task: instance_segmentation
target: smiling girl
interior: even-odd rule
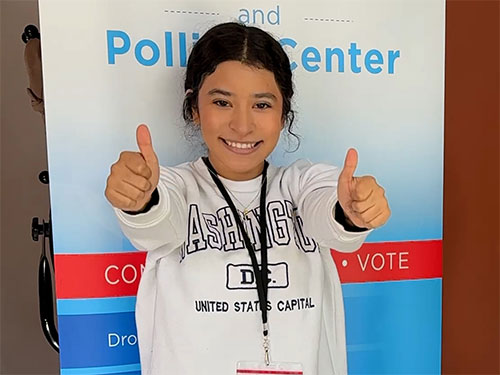
[[[106,189],[106,197],[114,207],[123,231],[136,247],[148,251],[145,268],[137,296],[136,317],[143,374],[207,374],[256,373],[273,369],[274,373],[347,374],[343,302],[338,274],[329,249],[350,252],[359,248],[372,228],[383,225],[391,214],[383,191],[372,176],[354,177],[358,154],[352,149],[348,151],[343,169],[300,160],[287,167],[274,167],[265,161],[276,145],[283,130],[292,132],[293,114],[291,103],[293,92],[292,75],[288,58],[278,42],[263,30],[235,23],[225,23],[212,28],[195,44],[189,58],[185,81],[184,119],[199,128],[208,150],[206,157],[174,167],[161,167],[153,148],[149,131],[145,125],[139,126],[136,134],[139,152],[122,152],[118,161],[112,166]]]

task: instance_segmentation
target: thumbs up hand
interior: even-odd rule
[[[362,228],[375,228],[384,224],[388,219],[391,213],[389,208],[384,189],[377,183],[374,177],[370,176],[354,177],[354,173],[356,169],[358,161],[358,155],[355,149],[349,149],[346,156],[344,166],[339,176],[337,188],[338,199],[347,219],[351,221],[355,226]]]
[[[136,135],[139,152],[124,151],[120,155],[118,161],[111,166],[111,171],[108,177],[105,195],[111,205],[119,209],[134,212],[141,211],[149,202],[152,194],[158,184],[160,171],[158,160],[153,148],[149,128],[145,125],[141,125],[137,128]]]

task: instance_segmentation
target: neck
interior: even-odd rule
[[[244,168],[240,170],[231,169],[223,162],[213,157],[209,153],[208,158],[210,162],[216,171],[218,175],[229,180],[236,181],[245,181],[253,179],[257,177],[262,174],[264,167],[264,161],[254,167],[248,169]]]

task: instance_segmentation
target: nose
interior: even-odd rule
[[[242,138],[251,133],[255,129],[255,124],[251,110],[240,106],[233,108],[233,114],[229,126],[238,136]]]

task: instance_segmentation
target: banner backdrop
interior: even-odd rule
[[[269,161],[282,166],[300,157],[341,166],[348,147],[355,147],[360,154],[357,175],[372,174],[386,190],[393,216],[385,226],[374,231],[359,251],[348,255],[331,250],[342,280],[346,314],[348,365],[350,374],[385,373],[440,373],[442,194],[444,63],[444,0],[274,1],[94,1],[40,0],[40,15],[51,197],[56,266],[56,285],[62,374],[140,374],[140,370],[134,314],[135,297],[146,253],[135,250],[123,236],[103,193],[109,169],[123,150],[136,150],[135,129],[140,122],[149,125],[161,164],[171,166],[196,158],[201,152],[194,137],[186,140],[181,114],[184,70],[191,47],[210,26],[234,19],[266,29],[279,39],[291,58],[296,90],[297,132],[303,137],[296,153],[293,142],[284,135]]]

